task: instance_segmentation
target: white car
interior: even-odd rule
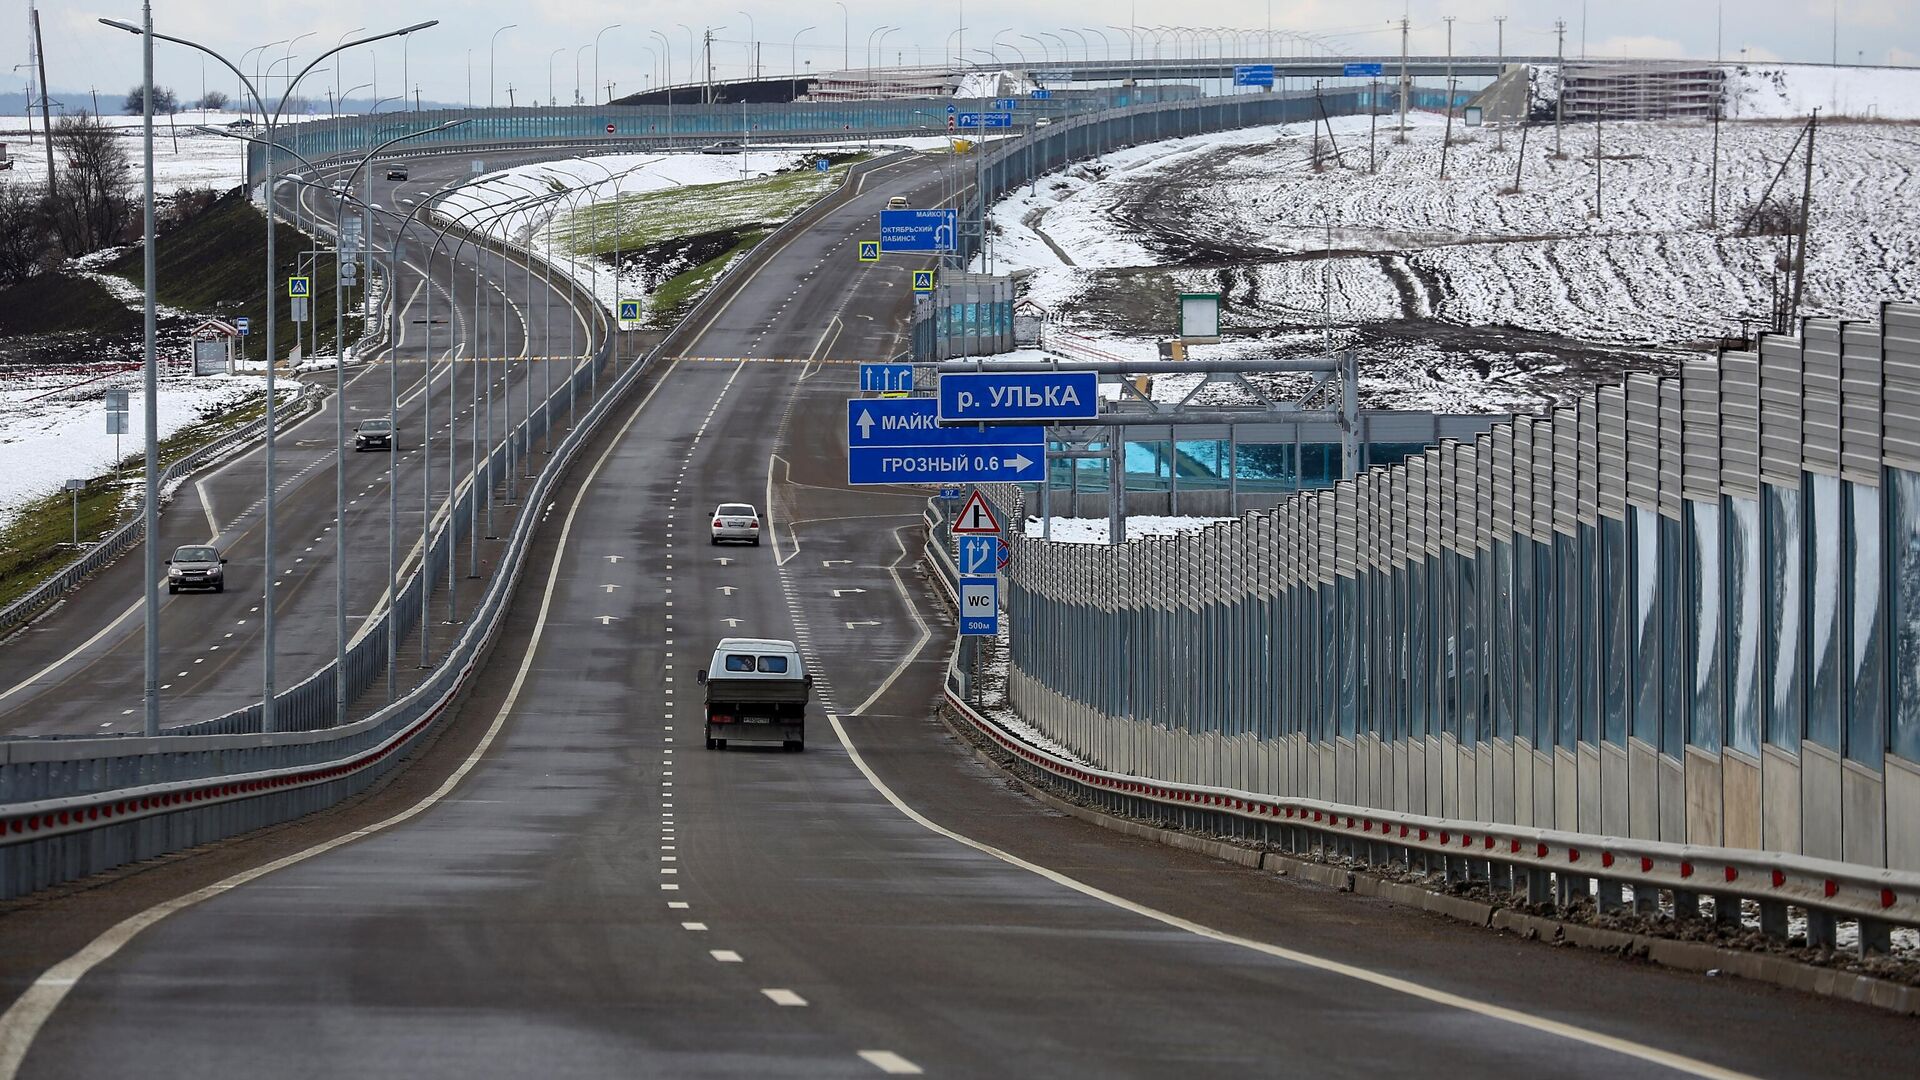
[[[760,540],[761,523],[755,508],[749,504],[720,504],[713,513],[711,527],[711,542],[716,545],[724,541],[742,541],[757,546]]]

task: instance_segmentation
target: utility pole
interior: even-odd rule
[[[703,33],[703,64],[705,72],[705,87],[703,99],[704,104],[712,104],[713,99],[712,84],[713,79],[712,50],[713,31],[709,29]]]
[[[40,81],[40,101],[46,144],[48,187],[49,198],[53,197],[55,190],[55,168],[49,105],[50,93],[47,82],[43,40],[39,14],[36,7],[30,10],[35,42],[35,59]]]
[[[1719,90],[1716,86],[1712,124],[1712,147],[1710,171],[1708,228],[1717,228],[1717,190],[1718,184],[1717,173],[1721,115],[1722,107]]]
[[[157,436],[157,278],[155,244],[156,218],[154,185],[153,114],[154,41],[151,2],[143,3],[143,147],[145,174],[143,181],[143,376],[145,436],[145,485],[142,515],[144,606],[144,640],[143,735],[156,738],[160,733],[160,707],[157,685],[159,674],[159,571],[158,492],[159,460]],[[271,155],[268,159],[268,229],[273,229]],[[42,77],[43,111],[45,106],[44,48],[39,48]],[[37,9],[33,14],[37,48],[41,42]],[[267,454],[273,453],[269,440]]]
[[[1369,104],[1369,175],[1377,173],[1376,163],[1375,140],[1378,111],[1377,106],[1379,82],[1376,78],[1370,83]]]
[[[1502,15],[1495,17],[1497,32],[1497,65],[1501,70],[1501,76],[1504,76],[1504,23],[1508,16]],[[1504,152],[1504,127],[1496,121],[1496,152]]]
[[[1409,19],[1403,17],[1400,24],[1402,36],[1402,50],[1399,86],[1398,131],[1396,142],[1406,143],[1407,117],[1408,101],[1410,97],[1410,80],[1408,66],[1408,39],[1410,24]]]
[[[508,108],[513,109],[515,106],[515,89],[511,82],[507,88],[506,88],[509,95],[510,103]]]
[[[1451,124],[1454,99],[1455,83],[1452,68],[1452,32],[1455,16],[1442,17],[1447,25],[1447,86],[1445,108],[1446,114],[1439,177],[1442,181],[1447,179],[1447,166],[1448,154],[1451,138]]]
[[[1564,42],[1566,27],[1565,20],[1556,20],[1555,27],[1557,38],[1557,69],[1559,80],[1556,97],[1555,118],[1555,159],[1563,159],[1564,155],[1561,142],[1565,94],[1567,89],[1567,80],[1564,61]]]
[[[1794,276],[1792,290],[1792,317],[1798,317],[1803,295],[1810,221],[1810,206],[1814,156],[1814,142],[1818,118],[1817,107],[1811,115],[1807,129],[1799,244],[1794,263]]]
[[[1596,101],[1595,108],[1595,132],[1594,155],[1595,181],[1595,197],[1594,216],[1596,221],[1603,217],[1602,196],[1602,177],[1603,165],[1602,142],[1602,119],[1603,111]]]

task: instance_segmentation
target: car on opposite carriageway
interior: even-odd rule
[[[218,593],[224,592],[224,569],[227,559],[221,556],[217,548],[210,545],[199,544],[180,546],[167,561],[168,593],[176,594],[183,589],[206,589]]]
[[[376,448],[389,451],[393,450],[393,426],[389,417],[363,419],[356,426],[354,437],[354,448],[356,452]]]

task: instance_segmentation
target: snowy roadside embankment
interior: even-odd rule
[[[145,398],[141,373],[136,370],[93,379],[82,372],[50,372],[9,380],[0,387],[0,456],[7,464],[0,472],[0,528],[9,523],[28,500],[59,490],[68,478],[90,478],[114,471],[116,437],[106,432],[104,393],[108,388],[128,391],[129,431],[117,440],[122,457],[139,453],[144,442]],[[160,381],[157,400],[159,437],[163,440],[180,430],[263,397],[265,379],[256,375],[175,377]],[[286,393],[298,394],[298,384],[282,381]]]

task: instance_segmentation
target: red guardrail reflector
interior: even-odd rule
[[[1492,850],[1495,843],[1495,838],[1491,836],[1486,836],[1484,839],[1484,847],[1488,850]]]
[[[1739,877],[1737,868],[1730,866],[1724,867],[1724,876],[1726,881],[1731,882],[1735,881]]]
[[[1602,851],[1601,860],[1603,867],[1611,867],[1615,861],[1615,857],[1613,853],[1609,851]]]
[[[1568,849],[1569,862],[1577,862],[1580,858],[1580,850],[1573,848]]]
[[[1443,846],[1451,844],[1451,839],[1450,832],[1446,831],[1442,831],[1440,834],[1440,842]]]
[[[1888,908],[1893,906],[1896,901],[1896,895],[1891,888],[1882,888],[1880,896],[1880,903],[1883,908]]]
[[[1653,868],[1653,860],[1649,857],[1643,856],[1640,861],[1642,873],[1650,873]]]
[[[1824,881],[1824,897],[1831,898],[1837,894],[1838,888],[1837,882],[1831,879]]]
[[[1694,872],[1693,864],[1689,861],[1682,861],[1680,864],[1681,877],[1691,877]]]
[[[1776,868],[1771,873],[1772,886],[1776,888],[1782,887],[1785,883],[1786,879],[1784,872]]]
[[[1538,843],[1536,849],[1536,856],[1540,858],[1545,858],[1548,854],[1548,846],[1544,843]]]

